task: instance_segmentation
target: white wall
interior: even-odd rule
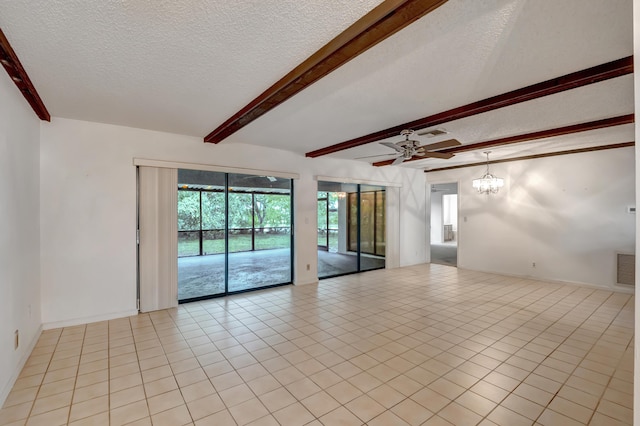
[[[298,173],[301,178],[295,182],[295,284],[302,284],[317,281],[317,197],[315,176],[323,176],[400,183],[400,253],[387,253],[398,258],[401,266],[426,262],[425,225],[425,183],[422,171],[394,167],[374,168],[365,163],[327,158],[310,159],[285,151],[225,142],[219,145],[205,144],[198,138],[102,124],[56,118],[41,127],[41,220],[43,321],[45,328],[129,315],[135,313],[136,273],[135,229],[136,223],[136,182],[133,158],[142,158]]]
[[[454,233],[457,232],[457,221],[458,217],[457,204],[457,194],[443,194],[443,225],[452,225],[452,230]]]
[[[0,74],[0,201],[0,278],[0,405],[1,407],[20,370],[39,334],[41,321],[40,308],[39,206],[39,120],[6,73]],[[18,349],[14,350],[14,330],[19,330],[20,344]]]
[[[634,351],[634,424],[640,424],[640,339],[638,339],[637,332],[640,328],[640,298],[635,298],[635,327],[636,335],[634,339],[635,344]],[[634,69],[639,71],[640,67],[640,0],[634,0],[633,5],[634,57]],[[640,111],[640,73],[634,71],[634,78],[635,112]],[[640,254],[640,219],[636,212],[636,223],[635,242],[636,254]],[[640,169],[636,168],[635,182],[636,200],[640,199]],[[640,274],[640,256],[636,255],[636,287]],[[636,164],[640,164],[640,149],[636,143],[635,150],[635,160]],[[635,140],[640,142],[640,126],[635,125]]]
[[[480,195],[471,188],[471,180],[483,174],[483,166],[426,174],[429,181],[459,181],[459,217],[458,266],[462,268],[544,279],[613,287],[615,283],[615,254],[617,250],[633,251],[635,246],[635,216],[626,212],[627,207],[635,204],[635,174],[633,148],[618,149],[491,165],[491,172],[505,179],[505,186],[498,194]]]
[[[441,192],[432,191],[430,197],[430,206],[431,204],[430,212],[430,242],[432,243],[439,244],[443,242],[443,193]]]

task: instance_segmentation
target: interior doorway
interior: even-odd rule
[[[430,243],[431,263],[434,263],[451,266],[457,266],[458,231],[458,182],[431,184],[430,211]]]

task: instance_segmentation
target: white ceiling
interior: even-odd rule
[[[215,0],[4,0],[0,2],[0,24],[53,116],[124,125],[203,137],[339,33],[378,4],[380,0],[336,0],[326,1],[270,0],[235,1]],[[303,153],[626,56],[633,55],[632,2],[628,0],[449,0],[443,6],[371,49],[222,142],[262,145]],[[633,77],[625,76],[445,124],[450,136],[423,140],[426,144],[454,136],[464,144],[633,113]],[[633,125],[493,149],[496,158],[633,140]],[[450,160],[424,160],[405,163],[404,167],[430,168],[481,160],[482,152],[460,154]],[[389,149],[374,143],[331,155],[342,158],[353,158],[388,153]]]
[[[203,137],[289,71],[377,5],[382,0],[334,0],[330,2],[288,0],[1,0],[0,5],[0,25],[26,69],[41,97],[53,116],[109,123]]]

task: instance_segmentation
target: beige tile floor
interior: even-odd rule
[[[459,270],[441,265],[422,265],[394,270],[382,270],[323,281],[318,285],[290,286],[185,305],[172,309],[111,321],[44,331],[0,413],[1,425],[150,425],[306,425],[559,425],[619,425],[632,423],[633,331],[633,295],[568,285],[561,285]]]

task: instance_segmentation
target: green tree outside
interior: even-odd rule
[[[254,203],[252,208],[252,193],[230,192],[228,196],[229,204],[229,248],[231,252],[251,250],[251,227],[255,226],[255,249],[283,248],[290,246],[291,200],[289,194],[253,194]],[[203,229],[203,252],[207,254],[224,252],[225,205],[223,192],[180,190],[178,194],[178,231],[194,231],[190,233],[180,232],[178,242],[179,256],[199,254],[199,230]],[[202,209],[200,209],[200,200],[202,196]],[[202,210],[202,219],[199,215]]]

